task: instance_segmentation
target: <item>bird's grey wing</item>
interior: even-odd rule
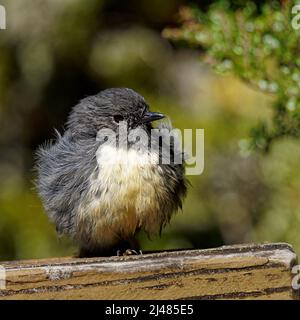
[[[77,209],[88,188],[88,180],[93,171],[96,167],[95,148],[95,141],[78,141],[74,139],[70,131],[68,129],[62,137],[58,132],[56,142],[42,146],[37,152],[37,170],[38,174],[37,185],[38,190],[50,219],[54,222],[59,233],[67,233],[71,234],[75,232],[76,214]]]
[[[170,218],[172,213],[177,210],[182,208],[182,202],[186,195],[187,190],[187,186],[189,183],[185,175],[185,155],[181,147],[181,143],[177,140],[175,144],[175,139],[178,139],[175,134],[172,139],[169,140],[170,134],[170,132],[173,128],[171,122],[167,118],[167,121],[159,123],[158,129],[165,129],[165,131],[161,131],[162,135],[162,139],[158,139],[160,154],[160,162],[159,166],[161,167],[164,177],[169,182],[165,184],[169,195],[168,199],[163,199],[162,201],[167,209],[166,208],[166,212],[169,212],[164,223],[162,227],[168,222]],[[164,152],[169,153],[169,163],[165,164],[164,159]],[[169,136],[164,140],[164,133]],[[170,145],[165,143],[170,141]]]

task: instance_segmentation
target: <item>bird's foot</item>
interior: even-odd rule
[[[125,256],[138,255],[142,255],[142,251],[140,250],[138,250],[128,249],[124,251],[120,250],[117,250],[117,256]]]

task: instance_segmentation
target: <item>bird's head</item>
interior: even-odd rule
[[[100,129],[109,129],[117,131],[120,123],[126,121],[129,130],[140,127],[144,129],[152,129],[151,122],[157,120],[164,118],[163,114],[149,111],[149,107],[142,96],[131,89],[123,88],[114,88],[104,90],[96,95],[88,97],[80,101],[80,103],[73,108],[68,119],[67,126],[76,137],[95,137]]]

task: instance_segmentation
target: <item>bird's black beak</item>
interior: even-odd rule
[[[145,112],[141,120],[141,123],[147,123],[157,120],[159,120],[165,117],[165,115],[161,113],[155,112]]]

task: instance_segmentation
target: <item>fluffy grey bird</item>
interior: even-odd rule
[[[49,218],[55,223],[58,234],[68,234],[79,244],[81,257],[86,256],[113,255],[119,250],[124,253],[126,249],[139,250],[135,237],[142,228],[147,234],[159,233],[169,221],[173,213],[181,208],[182,200],[186,193],[186,180],[184,174],[184,165],[174,161],[176,154],[181,153],[172,141],[170,163],[166,164],[162,161],[163,138],[151,134],[153,128],[151,122],[163,118],[162,114],[150,111],[143,97],[131,89],[123,88],[115,88],[102,91],[96,95],[85,98],[73,108],[69,116],[64,134],[57,133],[56,141],[41,146],[37,152],[38,190]],[[119,143],[115,145],[106,143],[107,139],[99,139],[99,132],[104,129],[109,129],[116,134],[117,139],[124,141],[136,129],[143,129],[151,142],[138,150],[133,141],[129,141],[126,149]],[[120,123],[126,123],[128,136],[119,134]],[[168,132],[172,129],[170,125],[166,127]],[[149,148],[151,143],[158,148]]]

